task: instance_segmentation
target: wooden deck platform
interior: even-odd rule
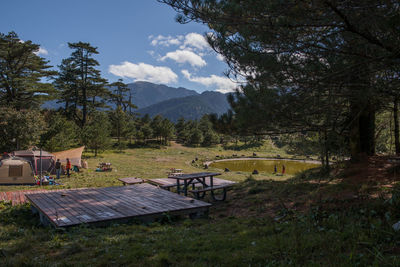
[[[50,190],[39,189],[37,190],[22,190],[16,191],[0,192],[0,201],[7,201],[11,202],[13,206],[25,203],[26,202],[27,202],[25,195],[30,194],[42,192],[47,192]]]
[[[208,209],[211,204],[183,196],[161,189],[149,184],[144,183],[130,186],[113,187],[103,188],[90,188],[70,190],[54,191],[50,191],[26,195],[34,210],[39,212],[42,223],[46,224],[50,224],[56,227],[66,227],[86,223],[90,224],[95,223],[103,223],[113,221],[124,221],[135,219],[142,221],[151,221],[167,213],[171,215],[179,215],[202,216],[208,212]]]

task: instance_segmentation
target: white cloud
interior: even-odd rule
[[[150,35],[149,38],[151,41],[151,45],[153,46],[157,46],[159,45],[168,47],[172,45],[180,45],[184,37],[181,35],[175,36],[177,37],[159,35],[155,37],[152,35]]]
[[[185,36],[185,38],[183,44],[180,48],[182,49],[187,48],[191,48],[189,47],[195,48],[200,50],[209,49],[210,47],[206,39],[203,35],[196,33],[190,33]]]
[[[39,47],[39,49],[37,52],[33,52],[37,55],[48,55],[48,51],[44,48],[43,47]]]
[[[167,59],[171,59],[179,63],[189,63],[191,66],[196,67],[202,67],[206,65],[206,61],[202,59],[202,57],[198,55],[191,51],[185,50],[177,50],[173,52],[169,52],[159,60],[164,61]]]
[[[109,65],[109,72],[117,76],[125,78],[130,78],[136,81],[140,80],[141,81],[146,81],[156,83],[162,83],[167,84],[177,82],[178,77],[176,73],[173,72],[170,68],[166,67],[149,65],[150,64],[140,63],[137,64],[126,61],[119,65]]]
[[[192,32],[185,35],[170,36],[170,35],[166,36],[160,35],[156,36],[150,35],[149,38],[151,40],[150,44],[153,46],[162,46],[166,47],[173,46],[179,46],[180,44],[180,49],[185,50],[195,50],[200,51],[210,49],[210,47],[206,39],[203,35],[196,33]]]
[[[207,87],[212,87],[210,86],[216,87],[215,91],[218,91],[222,93],[233,92],[235,88],[239,85],[227,77],[218,76],[216,75],[212,75],[208,77],[193,77],[191,73],[187,70],[182,70],[181,72],[184,76],[187,79],[192,82],[198,83],[203,85]]]

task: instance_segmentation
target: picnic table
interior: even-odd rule
[[[199,173],[195,173],[176,175],[171,175],[167,178],[172,179],[176,179],[177,193],[183,193],[186,197],[188,191],[194,193],[197,198],[203,198],[206,192],[209,191],[211,192],[211,195],[214,200],[219,201],[225,200],[226,196],[226,188],[232,185],[228,180],[227,183],[218,183],[218,185],[214,185],[214,176],[222,175],[221,173],[209,172],[203,172]],[[214,193],[214,191],[219,189],[223,189],[223,194],[222,198],[217,198]],[[198,188],[200,184],[203,188]],[[192,189],[190,191],[189,189],[191,185]]]

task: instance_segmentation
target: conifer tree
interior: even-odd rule
[[[97,111],[93,111],[90,116],[88,122],[82,130],[82,141],[88,148],[93,150],[95,154],[95,157],[97,157],[99,151],[107,149],[110,143],[110,139],[111,127],[107,114],[105,112]]]
[[[81,128],[85,126],[87,119],[89,113],[100,107],[105,107],[106,100],[109,95],[109,90],[105,87],[107,83],[106,79],[102,78],[100,72],[96,67],[99,65],[98,61],[93,58],[93,55],[98,54],[97,48],[93,47],[88,43],[79,42],[77,43],[68,43],[69,48],[74,49],[70,57],[63,60],[61,65],[59,66],[60,70],[58,77],[55,82],[55,84],[59,92],[60,101],[65,103],[65,112],[70,115]]]
[[[47,70],[53,66],[48,65],[48,61],[38,55],[39,45],[31,42],[33,41],[22,41],[14,31],[7,34],[0,33],[0,106],[6,106],[16,108],[17,110],[29,108],[38,108],[42,104],[44,100],[51,98],[54,92],[54,88],[51,84],[43,82],[43,78],[50,78],[56,72]]]
[[[125,83],[124,84],[122,79],[117,80],[119,81],[110,84],[109,86],[111,87],[112,91],[110,94],[110,99],[117,107],[121,107],[124,112],[130,111],[129,112],[131,113],[132,108],[137,108],[132,102],[132,96],[130,88]]]

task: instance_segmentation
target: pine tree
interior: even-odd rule
[[[180,143],[186,143],[186,142],[188,138],[189,132],[187,127],[187,123],[186,123],[184,118],[182,117],[180,118],[179,118],[175,126],[176,132],[177,141]]]
[[[89,113],[100,107],[105,107],[105,103],[107,98],[110,94],[108,89],[105,87],[107,83],[106,79],[102,78],[99,70],[95,68],[100,64],[92,56],[98,53],[97,49],[88,43],[79,42],[77,43],[68,43],[69,48],[74,50],[69,58],[63,60],[61,65],[59,66],[60,70],[58,77],[55,82],[55,84],[59,92],[60,101],[65,103],[65,112],[70,115],[81,128],[85,126],[87,119]]]
[[[112,91],[110,95],[110,99],[112,103],[114,103],[117,107],[121,107],[124,112],[130,111],[134,108],[138,108],[132,103],[132,97],[130,88],[125,83],[124,84],[122,79],[120,79],[116,82],[112,83],[109,85],[112,89]]]
[[[51,84],[43,82],[43,78],[49,78],[56,73],[48,70],[51,67],[46,60],[36,54],[39,50],[39,45],[32,43],[32,41],[22,41],[14,31],[7,34],[0,33],[0,105],[16,108],[17,110],[31,108],[38,108],[42,104],[44,100],[49,99],[54,94],[54,89]]]
[[[102,151],[108,148],[110,141],[111,126],[107,115],[105,112],[97,111],[93,111],[90,116],[87,125],[86,123],[83,129],[82,128],[82,133],[81,137],[83,142],[88,148],[93,150],[95,154],[95,157],[97,157],[99,151]]]
[[[174,135],[175,129],[174,125],[171,121],[166,118],[164,118],[161,123],[161,132],[160,134],[163,139],[161,144],[168,145],[169,141]]]
[[[121,106],[117,106],[116,109],[109,112],[109,116],[112,128],[112,132],[111,132],[114,137],[117,137],[118,143],[118,147],[121,147],[121,139],[127,136],[128,132],[128,125],[129,119],[128,115],[124,112]]]

